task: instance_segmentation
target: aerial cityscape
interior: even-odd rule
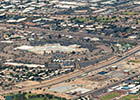
[[[140,0],[0,0],[0,100],[140,100]]]

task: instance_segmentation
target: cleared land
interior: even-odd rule
[[[80,48],[80,46],[75,44],[76,45],[63,46],[59,44],[47,44],[43,46],[27,46],[25,45],[15,48],[15,50],[19,49],[20,50],[24,50],[32,52],[39,54],[43,54],[44,52],[48,53],[60,51],[58,52],[69,52],[67,53],[75,51],[76,52],[85,51],[89,50],[85,48]]]

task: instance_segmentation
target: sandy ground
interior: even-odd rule
[[[21,87],[31,87],[29,86],[40,84],[39,82],[33,81],[26,81],[19,83],[14,86]]]
[[[2,96],[0,96],[0,100],[4,100],[6,99]]]

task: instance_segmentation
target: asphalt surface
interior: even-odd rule
[[[106,93],[108,89],[114,86],[118,85],[124,81],[129,80],[127,79],[133,78],[140,75],[140,73],[137,73],[132,75],[128,77],[127,77],[124,79],[118,82],[116,82],[107,86],[100,89],[94,90],[92,90],[83,94],[77,95],[77,96],[74,100],[80,97],[83,97],[88,95],[92,95],[94,97],[100,96],[102,93]]]
[[[114,56],[113,52],[112,54],[107,55],[103,57],[101,57],[97,59],[92,60],[85,62],[83,62],[79,63],[79,64],[81,68],[84,67],[91,65],[93,65],[101,61],[103,61],[107,59],[109,59],[109,58]]]
[[[140,46],[138,46],[130,50],[126,53],[125,53],[124,57],[118,58],[120,59],[115,59],[115,58],[105,63],[109,63],[107,64],[106,64],[100,67],[96,68],[97,66],[96,67],[90,66],[91,67],[87,67],[84,69],[84,73],[83,71],[76,71],[69,74],[64,75],[56,78],[57,79],[48,80],[47,82],[36,85],[33,86],[20,89],[9,90],[1,91],[0,90],[0,95],[5,94],[11,93],[15,93],[21,91],[29,91],[33,89],[45,87],[47,87],[57,84],[61,83],[69,79],[73,79],[79,77],[81,77],[83,74],[96,70],[106,67],[119,62],[136,53],[140,51]]]

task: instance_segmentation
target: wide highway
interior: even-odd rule
[[[11,90],[0,91],[0,95],[11,93],[15,93],[21,91],[29,91],[36,88],[48,87],[53,85],[61,83],[69,79],[71,79],[79,77],[84,74],[89,72],[94,71],[99,69],[104,68],[111,65],[119,62],[123,60],[124,60],[130,56],[131,56],[140,51],[140,46],[138,46],[130,50],[125,53],[124,52],[124,56],[120,57],[115,56],[113,57],[109,60],[103,63],[100,63],[96,65],[91,65],[87,67],[83,68],[84,71],[79,70],[72,72],[71,73],[60,76],[57,77],[47,81],[41,83],[37,85],[29,86],[31,87],[26,87],[21,89],[17,89]]]

